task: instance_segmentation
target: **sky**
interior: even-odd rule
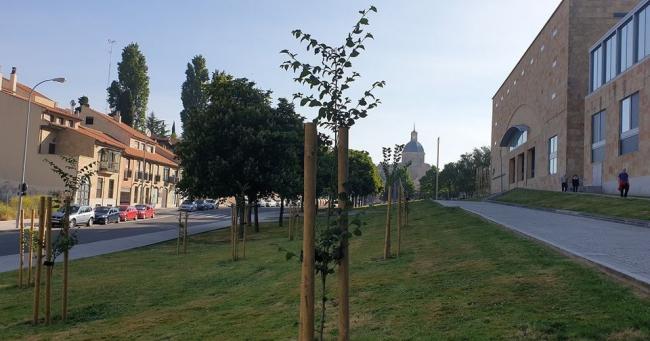
[[[288,49],[313,64],[316,60],[291,35],[291,31],[298,28],[320,40],[335,45],[341,44],[359,15],[357,11],[375,5],[379,12],[371,16],[369,29],[376,39],[366,44],[367,51],[355,60],[354,67],[362,76],[356,84],[355,92],[363,90],[375,81],[386,80],[387,86],[375,93],[383,102],[350,130],[350,147],[369,151],[375,163],[381,161],[381,147],[408,142],[414,125],[426,153],[426,162],[436,164],[435,139],[441,137],[440,165],[457,160],[460,155],[476,147],[490,144],[491,98],[558,5],[561,0],[408,0],[376,0],[372,2],[353,0],[312,1],[274,0],[97,1],[58,1],[36,0],[3,2],[1,28],[4,33],[0,50],[1,73],[7,78],[12,66],[18,67],[18,81],[30,86],[44,79],[62,76],[68,80],[65,84],[47,83],[38,89],[64,107],[82,95],[88,96],[92,107],[101,111],[106,110],[106,90],[109,71],[109,39],[115,40],[112,56],[111,79],[117,79],[117,66],[122,48],[131,42],[137,42],[146,58],[149,70],[150,92],[148,110],[180,128],[180,90],[187,64],[195,54],[203,54],[210,70],[219,70],[255,81],[260,88],[272,90],[274,98],[287,97],[305,89],[294,83],[292,74],[278,67],[284,60],[279,50]],[[297,107],[298,112],[309,118],[314,118],[313,112]]]

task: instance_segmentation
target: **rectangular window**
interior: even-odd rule
[[[54,143],[49,143],[48,148],[48,154],[55,154],[56,152],[56,144]]]
[[[516,169],[515,162],[516,164],[515,158],[511,158],[509,161],[509,181],[511,184],[516,182]]]
[[[523,153],[522,153],[517,156],[518,167],[518,179],[519,181],[523,181],[525,178],[525,158]]]
[[[638,138],[639,132],[639,94],[635,93],[621,101],[620,112],[620,148],[619,153],[622,155],[633,152],[638,150],[638,146],[639,142]]]
[[[85,124],[88,125],[93,125],[94,123],[94,117],[90,116],[86,116],[85,119]]]
[[[605,111],[592,115],[592,162],[601,162],[604,160],[605,148],[605,136],[606,130],[605,115]]]
[[[638,12],[638,41],[637,39],[638,47],[638,60],[642,59],[650,53],[650,10],[647,5],[645,8]]]
[[[104,178],[98,177],[97,182],[96,197],[98,198],[102,198],[103,194],[103,192]]]
[[[604,55],[605,57],[604,65],[605,69],[605,77],[604,81],[605,83],[616,77],[617,73],[617,61],[616,38],[616,34],[612,34],[604,43],[605,51]]]
[[[114,181],[113,179],[109,179],[108,192],[108,198],[111,199],[114,197]]]
[[[548,141],[548,148],[549,170],[549,174],[557,174],[557,170],[558,154],[558,137],[556,136],[552,136]]]
[[[633,20],[629,20],[628,22],[621,27],[619,32],[620,38],[620,73],[626,70],[633,65],[634,61],[634,24]]]
[[[600,46],[593,50],[591,54],[591,81],[592,79],[591,85],[592,91],[598,89],[603,83],[603,62],[602,46]]]
[[[531,148],[528,152],[528,178],[534,178],[535,176],[535,162],[536,164],[535,155],[535,148]]]

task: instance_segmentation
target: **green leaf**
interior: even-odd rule
[[[359,21],[360,24],[364,25],[368,25],[369,23],[368,19],[366,18],[361,18]]]
[[[304,106],[309,102],[309,98],[303,98],[300,103],[300,106]]]
[[[377,13],[377,8],[375,6],[371,6],[369,9],[369,11],[373,11],[373,12]]]
[[[313,100],[311,101],[309,106],[311,107],[320,106],[323,104],[317,100]]]
[[[352,51],[350,55],[350,57],[356,57],[360,54],[359,53],[356,49]]]

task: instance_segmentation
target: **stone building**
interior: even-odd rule
[[[589,49],[621,20],[631,16],[627,13],[638,4],[638,0],[563,0],[492,98],[491,171],[491,191],[495,193],[519,187],[552,190],[560,190],[560,177],[578,175],[582,180],[589,165],[585,156],[590,150],[587,140],[591,140],[590,130],[586,129],[590,118],[585,116],[585,98],[590,92],[589,84],[590,76]],[[587,105],[593,109],[602,96],[591,94]],[[619,96],[626,91],[619,88]],[[598,92],[604,95],[609,89]]]
[[[585,98],[584,123],[584,183],[599,192],[614,193],[618,188],[617,174],[626,167],[630,177],[630,194],[650,196],[650,167],[648,161],[650,157],[650,88],[647,84],[650,74],[650,1],[646,0],[639,3],[606,32],[602,34],[592,45],[588,55],[589,59],[581,60],[585,67],[590,66],[589,94]]]
[[[414,129],[411,133],[411,137],[410,142],[406,143],[402,154],[402,164],[411,163],[408,169],[411,178],[413,179],[416,189],[419,189],[419,181],[431,167],[429,164],[425,163],[425,152],[423,146],[418,141],[418,134],[414,126]]]

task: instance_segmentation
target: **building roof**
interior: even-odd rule
[[[155,153],[149,153],[142,150],[137,149],[127,146],[125,150],[124,149],[124,154],[133,158],[138,159],[143,159],[172,167],[178,167],[177,163],[159,154]]]
[[[48,111],[65,117],[71,119],[78,121],[81,121],[81,118],[76,115],[71,114],[68,110],[61,108],[53,106],[49,106],[42,103],[36,102],[32,99],[32,104],[40,107]],[[6,89],[2,89],[0,92],[13,97],[17,98],[26,102],[29,100],[27,96],[23,96]],[[48,98],[39,94],[39,97],[45,98],[49,100]],[[36,92],[33,94],[36,95]]]
[[[418,142],[414,140],[412,140],[406,144],[404,148],[404,152],[424,152],[423,146]]]
[[[80,125],[77,129],[69,128],[69,129],[77,132],[80,134],[90,137],[94,139],[102,144],[118,148],[122,150],[126,149],[128,147],[111,136],[103,132],[86,127]]]
[[[142,132],[124,123],[116,121],[115,119],[103,113],[97,111],[91,108],[87,108],[92,112],[102,119],[107,121],[123,130],[135,138],[139,139],[144,140],[151,143],[155,143],[155,141],[151,138]]]

